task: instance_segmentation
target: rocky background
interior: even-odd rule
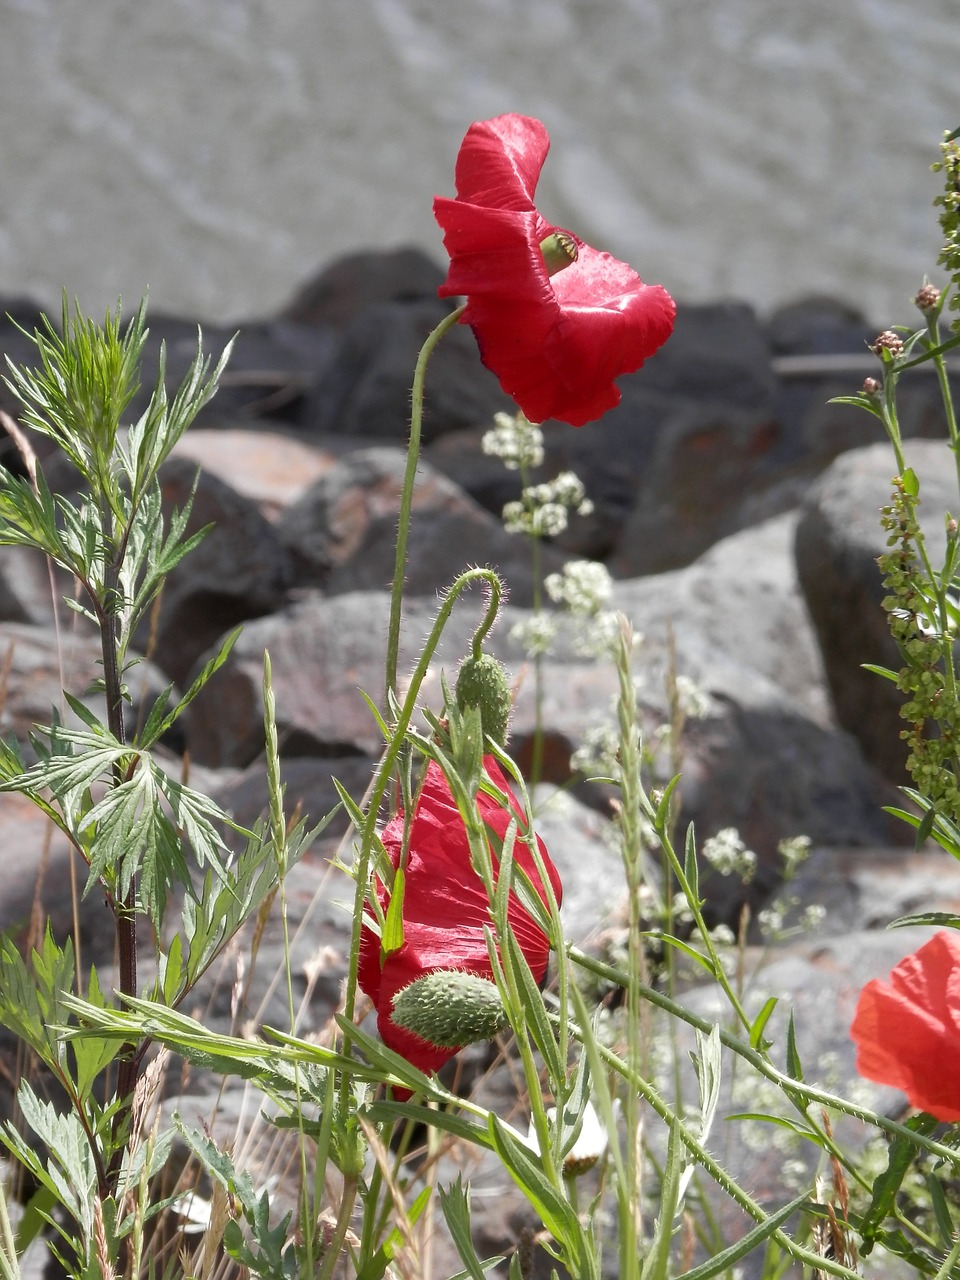
[[[798,904],[826,907],[821,929],[766,953],[753,930],[751,1003],[776,993],[795,1006],[803,1060],[836,1064],[840,1083],[854,1075],[847,1031],[858,989],[918,943],[915,931],[882,933],[885,922],[906,911],[960,909],[960,874],[945,853],[913,850],[908,829],[885,813],[904,780],[895,694],[861,662],[897,664],[887,635],[875,558],[884,545],[878,518],[895,464],[875,418],[829,398],[857,389],[876,364],[866,345],[876,334],[861,316],[825,298],[785,307],[764,322],[742,302],[680,307],[674,338],[641,372],[622,381],[623,402],[601,422],[579,430],[547,423],[542,479],[568,468],[579,474],[596,507],[544,552],[546,569],[583,556],[604,562],[616,579],[613,602],[644,636],[635,665],[648,735],[669,719],[664,677],[673,664],[707,695],[705,715],[688,720],[682,740],[682,827],[693,821],[699,840],[733,825],[759,857],[759,874],[748,890],[715,877],[707,882],[713,920],[737,925],[745,898],[755,914],[778,888],[778,840],[805,833],[814,849],[792,889]],[[334,777],[360,798],[379,750],[379,733],[359,690],[379,698],[410,383],[418,347],[447,306],[435,297],[442,269],[415,250],[353,256],[330,265],[277,315],[202,334],[215,356],[237,327],[241,331],[220,391],[162,473],[169,503],[181,504],[201,467],[193,524],[216,527],[172,575],[145,651],[144,687],[186,683],[221,636],[242,621],[245,629],[230,658],[168,743],[172,763],[248,824],[265,805],[260,688],[264,647],[271,655],[288,800],[317,820],[335,804]],[[414,504],[402,664],[410,667],[436,611],[438,595],[467,564],[494,564],[509,583],[509,606],[491,641],[518,683],[512,750],[528,761],[534,722],[533,673],[508,631],[531,610],[533,583],[528,543],[504,532],[498,514],[520,482],[479,444],[495,412],[512,408],[478,358],[470,330],[458,329],[436,351],[428,377],[423,457]],[[564,879],[567,931],[578,944],[601,946],[620,921],[623,875],[608,842],[610,795],[573,777],[569,757],[590,730],[609,721],[617,683],[611,666],[561,650],[544,661],[544,778],[536,794],[544,836]],[[67,688],[85,687],[96,675],[96,646],[72,613],[53,607],[48,569],[19,548],[0,548],[0,648],[4,691],[1,730],[24,738]],[[345,828],[335,822],[288,883],[303,1033],[323,1028],[337,1002],[344,966],[351,885],[329,863]],[[26,800],[1,797],[0,926],[22,933],[38,905],[62,934],[72,928],[71,886],[84,878]],[[251,970],[248,939],[229,956],[196,1012],[214,1027],[284,1023],[279,933],[268,931]],[[935,379],[919,372],[902,382],[901,417],[931,529],[959,507]],[[479,1198],[474,1203],[482,1249],[510,1248],[524,1222],[523,1204]],[[170,383],[178,381],[196,348],[196,325],[182,318],[151,317],[150,359],[165,339]],[[112,922],[93,894],[79,914],[83,961],[109,969],[113,957]],[[7,299],[0,346],[15,363],[33,361],[34,306]],[[452,673],[474,627],[479,601],[456,608],[437,665]],[[194,1079],[177,1103],[188,1120],[211,1113],[215,1083]],[[230,1132],[245,1104],[241,1090],[219,1100],[219,1131]],[[488,1053],[465,1052],[457,1067],[466,1082],[489,1064]],[[752,1190],[777,1183],[782,1157],[758,1166]],[[72,481],[54,458],[45,471],[53,489]],[[482,1188],[490,1175],[483,1163],[465,1168]],[[0,408],[17,411],[9,391],[0,387]],[[135,416],[153,383],[147,367]],[[510,1092],[495,1073],[482,1088]],[[20,465],[9,441],[2,461]]]

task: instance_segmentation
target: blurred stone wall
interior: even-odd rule
[[[555,144],[540,190],[546,215],[623,258],[688,301],[734,295],[764,308],[812,291],[843,295],[882,324],[909,318],[908,301],[924,272],[934,270],[939,234],[929,205],[938,183],[929,171],[942,131],[960,124],[954,84],[960,45],[954,0],[513,0],[0,0],[0,295],[24,294],[56,307],[62,287],[98,313],[122,294],[130,304],[149,285],[153,307],[213,320],[238,320],[276,308],[318,266],[348,250],[414,242],[440,258],[443,249],[429,210],[434,192],[452,193],[454,156],[468,122],[511,109],[541,116]]]

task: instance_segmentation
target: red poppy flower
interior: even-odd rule
[[[621,400],[614,378],[637,369],[666,341],[672,331],[676,305],[663,287],[646,285],[630,267],[547,222],[534,207],[534,190],[549,148],[547,130],[538,120],[513,113],[472,125],[465,136],[456,164],[457,199],[435,197],[434,210],[451,262],[440,296],[465,296],[468,302],[461,322],[472,326],[484,364],[496,374],[502,387],[533,423],[553,418],[578,427],[597,418]],[[576,248],[576,260],[551,276],[541,245],[558,235]]]
[[[923,946],[899,962],[892,971],[890,985],[874,979],[861,990],[851,1034],[857,1045],[857,1070],[866,1078],[901,1089],[914,1107],[945,1121],[960,1121],[960,934],[944,929]]]
[[[358,978],[362,990],[373,1000],[378,1012],[378,1026],[383,1042],[424,1072],[436,1070],[458,1050],[440,1047],[395,1024],[391,1017],[395,994],[417,979],[439,970],[459,970],[493,980],[483,929],[491,923],[490,905],[483,882],[471,865],[469,845],[463,821],[440,766],[429,763],[411,824],[403,906],[404,944],[381,961],[380,938],[366,926],[362,933]],[[508,922],[537,982],[541,982],[546,972],[549,950],[548,938],[513,894],[508,905]],[[523,813],[493,756],[484,758],[484,769],[493,783],[512,798],[510,810],[482,792],[477,795],[478,811],[490,830],[502,839],[512,818],[517,818],[523,827]],[[519,838],[514,845],[514,859],[546,902],[548,897],[530,851]],[[403,833],[402,812],[387,824],[381,836],[394,868],[399,865]],[[561,896],[561,883],[541,841],[536,839],[558,903]],[[378,881],[376,892],[385,911],[390,896]]]

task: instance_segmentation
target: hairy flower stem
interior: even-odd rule
[[[890,1135],[907,1139],[910,1143],[927,1151],[960,1172],[960,1152],[896,1121],[795,1078],[775,1067],[766,1055],[755,1049],[737,1035],[719,1025],[718,1032],[721,1043],[752,1066],[761,1075],[780,1087],[784,1094],[809,1122],[810,1118],[807,1108],[812,1103],[831,1109],[878,1128]],[[696,1014],[655,988],[637,983],[639,997],[705,1034],[710,1034],[716,1024]],[[589,955],[571,944],[567,944],[567,955],[575,965],[623,988],[629,986],[630,978],[623,970]],[[627,1066],[613,1053],[606,1059],[624,1078],[631,1078]]]
[[[430,356],[441,339],[459,320],[465,309],[465,304],[446,315],[426,339],[417,358],[411,396],[412,401],[407,459],[401,494],[397,530],[395,568],[392,586],[385,675],[385,712],[390,715],[390,703],[396,692],[396,687],[403,591],[406,568],[406,553],[417,467],[419,460],[422,424],[425,372]]]

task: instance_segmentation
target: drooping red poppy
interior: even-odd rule
[[[645,284],[631,267],[544,220],[534,204],[534,191],[550,145],[547,132],[541,121],[513,113],[473,124],[463,140],[456,164],[457,199],[435,197],[433,210],[451,260],[447,279],[439,290],[441,296],[466,296],[467,302],[462,321],[473,328],[483,361],[532,423],[554,418],[578,427],[596,419],[621,400],[614,378],[637,369],[671,336],[676,305],[663,286]],[[541,247],[557,235],[576,247],[576,260],[552,275]]]
[[[392,1018],[394,996],[413,981],[437,970],[459,970],[493,980],[483,929],[491,923],[490,907],[483,881],[471,865],[469,845],[463,821],[440,766],[429,763],[411,823],[403,905],[404,945],[381,960],[381,940],[371,928],[363,927],[358,974],[359,985],[377,1007],[379,1032],[385,1044],[423,1071],[435,1071],[458,1050],[437,1046],[396,1024]],[[549,952],[549,939],[512,893],[508,905],[508,922],[537,982],[545,976]],[[502,840],[512,819],[517,818],[523,830],[523,813],[493,756],[484,757],[484,768],[491,781],[512,799],[509,810],[481,791],[477,798],[478,811],[489,830]],[[516,866],[525,872],[545,903],[548,896],[529,847],[518,837],[512,850]],[[389,821],[381,834],[384,847],[394,867],[399,866],[404,826],[402,812]],[[562,884],[541,840],[536,839],[558,903]],[[384,912],[390,895],[379,881],[376,890]]]
[[[850,1033],[857,1044],[857,1069],[865,1078],[903,1090],[912,1105],[944,1121],[960,1121],[960,934],[951,930],[941,930],[928,942],[898,963],[891,972],[889,984],[874,979],[862,989]]]

